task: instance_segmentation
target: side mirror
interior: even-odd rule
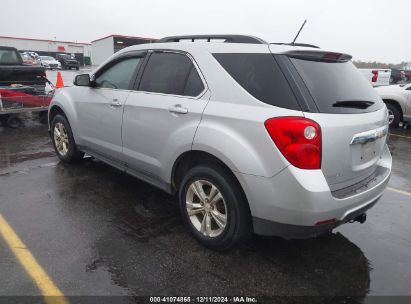
[[[81,74],[76,76],[74,81],[74,85],[79,86],[90,86],[91,84],[91,82],[89,74]]]

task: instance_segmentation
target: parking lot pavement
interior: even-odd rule
[[[411,131],[396,130],[391,138],[394,166],[390,187],[375,207],[369,211],[367,223],[344,225],[331,234],[310,240],[300,241],[287,241],[277,238],[255,237],[246,244],[224,253],[210,251],[193,240],[181,223],[174,198],[148,185],[90,158],[77,165],[61,164],[54,155],[47,134],[46,127],[27,117],[26,126],[18,130],[0,129],[0,213],[19,236],[44,270],[65,295],[254,295],[325,295],[332,296],[411,295],[409,284],[411,280],[411,233],[409,217],[411,213],[410,172]],[[0,237],[0,295],[40,295],[39,291]]]

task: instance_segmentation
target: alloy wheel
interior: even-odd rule
[[[227,208],[226,203],[221,193],[217,187],[210,182],[205,180],[197,180],[192,182],[188,188],[186,195],[186,207],[189,218],[192,224],[199,232],[205,236],[213,238],[222,234],[227,225]]]
[[[59,122],[55,124],[53,133],[55,145],[58,152],[61,156],[65,156],[68,152],[69,148],[69,142],[68,135],[66,129],[62,123],[60,122]]]
[[[389,125],[391,125],[395,118],[395,116],[392,110],[390,109],[388,109],[388,119]]]

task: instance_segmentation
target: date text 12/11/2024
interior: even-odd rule
[[[150,303],[258,303],[258,301],[255,297],[239,296],[228,297],[222,296],[223,297],[215,296],[202,296],[192,297],[164,296],[162,297],[150,297]]]

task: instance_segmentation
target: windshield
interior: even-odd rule
[[[53,61],[56,60],[52,57],[48,56],[41,56],[39,57],[43,60],[49,61]]]
[[[338,114],[347,113],[347,114],[371,112],[381,109],[384,105],[381,99],[372,87],[356,68],[351,61],[345,62],[327,62],[313,61],[301,59],[291,58],[292,62],[305,83],[320,112],[325,113],[334,113]]]
[[[13,65],[20,64],[21,62],[21,61],[18,54],[15,50],[11,49],[0,49],[0,64],[3,65]]]
[[[59,55],[60,58],[68,60],[72,59],[70,55]]]

